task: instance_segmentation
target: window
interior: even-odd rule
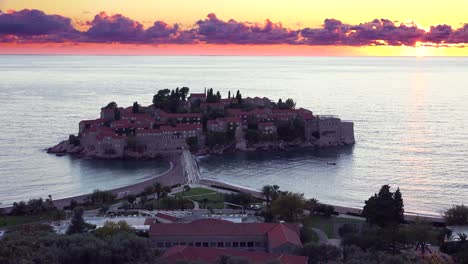
[[[217,247],[224,247],[224,243],[222,242],[218,242],[217,245]]]
[[[240,242],[240,247],[246,247],[246,242]]]
[[[247,242],[247,247],[252,248],[254,246],[254,242]]]
[[[239,242],[233,242],[233,247],[237,248],[238,246],[239,248]]]
[[[170,248],[171,247],[171,243],[169,242],[165,242],[165,246],[166,248]]]
[[[210,247],[216,247],[216,242],[210,242]]]
[[[157,242],[157,247],[160,248],[164,247],[164,243],[162,242]]]
[[[195,245],[197,247],[201,247],[201,242],[196,242]]]
[[[193,242],[189,242],[188,245],[190,246],[194,246],[194,243]]]
[[[231,242],[225,242],[225,247],[231,247]]]
[[[208,247],[209,245],[209,243],[207,242],[203,242],[203,247]]]
[[[262,243],[260,242],[255,242],[255,247],[262,247]]]

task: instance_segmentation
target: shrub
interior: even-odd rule
[[[468,207],[463,205],[455,205],[444,213],[444,217],[446,221],[447,225],[468,225]]]

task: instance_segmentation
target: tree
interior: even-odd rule
[[[335,246],[323,244],[307,243],[301,250],[301,255],[309,257],[308,264],[323,263],[333,263],[338,262],[341,258],[341,253],[340,249]]]
[[[182,87],[179,91],[182,101],[186,101],[187,96],[189,92],[189,88],[187,87]]]
[[[131,233],[135,232],[135,229],[129,225],[126,221],[123,221],[115,222],[108,221],[104,223],[103,227],[96,229],[93,233],[98,237],[102,238],[115,235],[118,233],[122,232]]]
[[[397,225],[403,221],[403,215],[404,211],[403,206],[403,200],[400,192],[398,188],[394,195],[394,193],[390,192],[390,185],[383,185],[378,194],[376,194],[365,201],[365,205],[362,214],[371,225],[375,224],[381,227],[385,227]]]
[[[132,108],[132,113],[139,113],[139,109],[140,107],[138,103],[139,102],[134,102]]]
[[[192,151],[196,150],[198,146],[198,137],[188,137],[187,139],[186,137],[186,142],[190,149]]]
[[[453,206],[444,213],[444,217],[446,221],[447,225],[468,225],[468,207],[462,204],[463,205],[455,205]]]
[[[271,198],[273,191],[273,187],[270,185],[266,185],[262,187],[262,192],[266,200],[267,204],[267,206],[270,206],[271,202]]]
[[[154,186],[149,185],[151,186],[146,186],[144,189],[143,193],[146,197],[146,195],[150,195],[154,193],[155,191]]]
[[[67,231],[67,234],[72,234],[83,233],[87,230],[87,225],[84,220],[83,216],[84,210],[82,207],[76,207],[73,211],[73,216],[71,220],[71,223]]]
[[[113,101],[109,103],[104,107],[101,109],[117,109],[118,106],[116,102]]]
[[[239,90],[237,90],[236,96],[235,98],[237,99],[237,103],[240,105],[242,105],[243,102],[242,97],[242,96]]]
[[[306,204],[307,208],[310,212],[310,214],[313,214],[315,210],[316,210],[319,205],[319,201],[317,199],[313,198],[312,198],[308,200]]]
[[[305,207],[306,202],[303,194],[297,193],[288,192],[284,192],[279,195],[279,197],[274,200],[271,205],[271,210],[274,215],[281,219],[289,222],[293,222],[298,220],[300,214],[302,214]]]
[[[154,192],[156,193],[158,201],[160,199],[161,195],[161,194],[163,191],[163,187],[161,183],[155,183],[154,186]]]
[[[134,203],[136,199],[136,195],[132,194],[128,194],[126,198],[129,203],[132,204]]]

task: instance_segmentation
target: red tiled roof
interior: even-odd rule
[[[302,246],[298,232],[291,226],[285,224],[269,223],[234,223],[222,220],[204,219],[189,223],[167,224],[154,224],[150,226],[149,235],[150,237],[159,236],[235,236],[268,236],[269,241],[275,245],[275,247],[286,243],[291,243],[298,246]]]
[[[207,125],[217,125],[218,123],[218,121],[216,120],[208,120],[207,123]]]
[[[97,124],[105,122],[105,120],[100,118],[98,119],[88,120],[84,120],[80,121],[80,124]]]
[[[158,218],[164,219],[170,221],[174,222],[177,221],[178,218],[173,216],[161,213],[157,213],[155,217]]]
[[[215,120],[226,122],[240,123],[242,121],[241,118],[237,117],[226,117],[222,118],[218,118]]]
[[[270,245],[271,248],[275,248],[284,244],[285,242],[286,241],[293,244],[297,246],[302,246],[302,242],[300,241],[299,234],[299,230],[297,230],[297,227],[286,225],[288,224],[278,224],[280,225],[276,225],[273,229],[268,232],[268,238]]]
[[[248,114],[269,114],[271,112],[270,109],[264,108],[265,109],[260,109],[256,108],[258,109],[254,109],[248,112]]]
[[[161,118],[162,117],[171,118],[201,118],[202,116],[202,114],[200,113],[169,113],[164,112],[160,113]]]
[[[86,130],[86,133],[90,133],[91,132],[95,133],[98,132],[103,132],[104,130],[104,132],[108,131],[113,132],[114,130],[108,127],[104,127],[106,126],[102,127],[94,127]]]
[[[207,263],[217,263],[222,256],[230,256],[243,258],[255,264],[257,264],[278,261],[283,264],[306,264],[308,259],[307,257],[284,254],[279,254],[260,252],[245,251],[220,248],[208,248],[184,246],[174,246],[165,252],[161,257],[162,260],[171,263],[175,263],[179,261],[186,261],[190,262],[199,261]]]
[[[216,103],[203,103],[199,106],[203,107],[207,107],[211,106],[218,107],[224,107],[224,104],[220,102]]]
[[[152,218],[146,218],[144,224],[144,225],[148,225],[153,224],[155,223],[156,219]]]
[[[225,98],[227,99],[221,99],[220,101],[223,103],[236,103],[238,100],[235,98],[229,98],[231,99]]]
[[[170,132],[171,131],[175,131],[173,132],[180,131],[186,131],[202,129],[202,125],[200,124],[178,124],[174,127],[175,126],[161,126],[160,129],[162,131]]]
[[[205,93],[191,93],[189,97],[195,97],[199,98],[200,97],[206,97]]]
[[[123,139],[124,137],[125,136],[120,136],[114,133],[115,132],[107,131],[102,131],[104,132],[100,132],[96,137],[97,140],[100,141],[104,139],[105,138],[109,137],[115,139]]]

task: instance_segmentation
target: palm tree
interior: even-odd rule
[[[158,201],[160,198],[160,196],[163,191],[163,185],[162,187],[161,183],[155,183],[154,186],[154,192],[156,193]]]
[[[273,190],[272,195],[272,200],[276,200],[274,199],[278,198],[280,192],[279,189],[280,187],[278,185],[274,185],[272,186]]]
[[[265,185],[264,187],[263,185],[262,192],[265,197],[267,204],[267,206],[270,206],[272,195],[273,190],[273,186],[269,185]]]

